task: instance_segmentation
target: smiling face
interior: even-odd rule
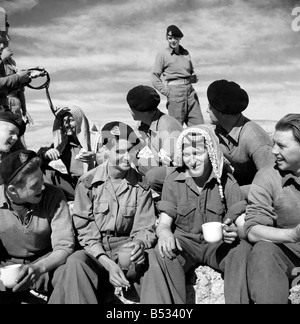
[[[135,148],[131,143],[124,139],[119,139],[121,140],[114,140],[112,141],[113,145],[111,147],[109,144],[109,166],[111,166],[121,171],[126,171],[130,169],[131,165],[134,161],[137,153]]]
[[[39,167],[37,170],[25,176],[23,181],[23,185],[21,186],[15,186],[15,191],[18,197],[18,201],[22,203],[38,204],[41,201],[44,189],[45,189],[44,182],[44,180],[42,171],[41,171]]]
[[[7,122],[1,121],[0,122],[0,152],[4,152],[5,153],[9,152],[12,146],[14,145],[18,138],[19,132],[19,128],[13,124]]]
[[[63,120],[63,128],[65,132],[68,136],[75,136],[76,134],[76,123],[73,117],[70,113],[68,113],[64,115]]]
[[[203,136],[201,141],[197,140],[196,142],[187,143],[183,144],[183,149],[182,154],[183,158],[183,162],[188,169],[189,174],[193,177],[200,177],[203,175],[211,172],[211,165],[208,153],[205,147],[204,142]]]
[[[174,50],[178,49],[179,47],[181,38],[180,37],[172,36],[167,35],[166,38],[168,42],[170,48]]]
[[[283,171],[288,171],[292,172],[295,176],[300,176],[300,146],[299,142],[295,140],[292,130],[288,130],[284,131],[277,130],[274,134],[273,139],[274,143],[272,151],[276,158],[276,162],[279,169]]]

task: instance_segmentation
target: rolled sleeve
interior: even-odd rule
[[[165,200],[162,200],[158,202],[157,207],[159,211],[159,212],[163,212],[173,219],[175,219],[177,214],[177,206],[170,202]]]

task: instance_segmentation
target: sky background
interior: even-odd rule
[[[248,93],[250,100],[245,115],[251,119],[276,121],[289,112],[300,112],[300,31],[293,30],[292,24],[296,17],[292,15],[292,10],[300,6],[300,1],[291,0],[111,0],[0,0],[0,6],[6,10],[10,26],[11,46],[14,52],[14,58],[20,68],[30,68],[38,66],[46,69],[51,76],[50,93],[54,106],[67,105],[79,105],[90,119],[101,124],[113,120],[132,121],[126,100],[126,95],[131,88],[141,84],[151,86],[150,73],[157,51],[167,46],[165,36],[167,27],[172,24],[178,25],[184,35],[180,44],[190,52],[199,82],[194,85],[199,97],[204,118],[208,120],[206,90],[210,83],[219,79],[225,79],[237,82]],[[43,120],[51,126],[53,118],[46,97],[45,90],[34,90],[27,88],[26,93],[28,110],[36,123],[37,128]],[[165,111],[166,98],[161,96],[160,110]]]

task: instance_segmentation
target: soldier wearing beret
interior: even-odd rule
[[[210,84],[207,90],[207,97],[209,102],[209,106],[207,111],[210,117],[212,124],[216,126],[215,131],[219,139],[223,153],[234,169],[234,175],[242,189],[246,197],[251,183],[257,171],[266,166],[274,163],[274,156],[272,153],[272,140],[266,131],[255,122],[250,120],[241,113],[248,107],[249,99],[247,92],[236,83],[232,81],[222,80],[216,80]]]
[[[147,86],[140,85],[131,89],[127,95],[127,100],[133,119],[139,122],[138,132],[143,146],[138,156],[138,169],[141,174],[145,175],[150,182],[153,190],[160,195],[164,180],[167,174],[174,170],[174,158],[176,142],[178,137],[183,129],[182,125],[174,118],[161,112],[158,107],[160,100],[160,96],[154,88]]]
[[[138,173],[132,166],[134,165],[140,140],[131,127],[121,122],[115,121],[105,125],[101,132],[103,144],[109,151],[107,160],[81,177],[76,188],[73,212],[73,218],[80,246],[92,256],[98,268],[97,272],[101,282],[102,297],[106,299],[112,288],[122,289],[130,287],[130,283],[124,272],[118,264],[118,250],[123,245],[128,247],[133,246],[131,260],[136,266],[145,262],[144,251],[152,247],[155,241],[154,227],[156,220],[156,215],[149,182]]]
[[[8,110],[0,110],[0,161],[7,155],[11,152],[24,148],[23,144],[21,143],[20,138],[24,133],[26,128],[25,122],[17,115]]]
[[[81,251],[74,252],[75,239],[72,221],[64,194],[60,189],[52,185],[44,183],[42,171],[40,169],[40,160],[34,151],[26,150],[19,150],[5,157],[0,164],[1,183],[0,188],[0,262],[1,266],[16,264],[22,264],[23,266],[15,285],[10,293],[10,298],[17,300],[24,297],[23,295],[31,290],[47,295],[49,304],[74,304],[87,302],[96,304],[97,300],[88,274],[92,272],[88,265],[88,255]],[[1,285],[0,290],[5,289]]]
[[[162,50],[157,54],[151,73],[151,77],[152,85],[163,95],[167,97],[167,107],[169,115],[172,116],[179,121],[182,125],[186,124],[188,126],[203,124],[204,121],[198,97],[194,89],[192,84],[198,81],[197,77],[194,73],[194,69],[189,52],[180,45],[180,41],[183,35],[179,28],[173,24],[167,27],[166,38],[169,46]]]

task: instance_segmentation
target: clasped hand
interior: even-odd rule
[[[109,280],[112,285],[117,288],[129,288],[130,284],[125,275],[123,271],[118,264],[111,260],[111,262],[109,268]],[[132,263],[138,264],[142,264],[145,260],[144,253],[145,247],[144,243],[140,240],[134,240],[123,245],[126,246],[134,246],[131,259]]]
[[[225,220],[223,224],[224,224],[223,229],[223,241],[228,244],[231,244],[237,239],[238,235],[238,229],[236,225],[234,224],[232,220],[228,218],[228,219]]]
[[[39,271],[41,270],[33,264],[27,264],[29,265],[24,265],[21,271],[17,280],[17,284],[13,287],[13,292],[22,292],[27,290],[31,288],[36,282],[40,277],[43,274]]]

